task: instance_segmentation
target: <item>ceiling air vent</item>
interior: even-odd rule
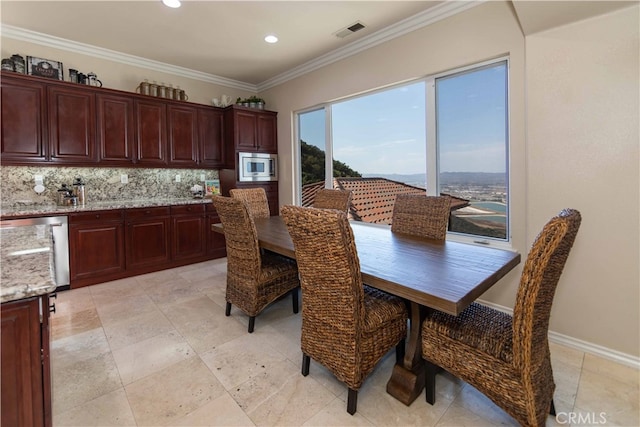
[[[339,32],[333,33],[339,38],[344,38],[364,28],[366,26],[359,21],[345,28],[338,31]]]

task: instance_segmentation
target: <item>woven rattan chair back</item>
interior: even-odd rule
[[[220,196],[213,196],[213,203],[219,215],[225,234],[227,257],[227,269],[226,304],[225,315],[230,316],[232,303],[249,316],[248,333],[253,332],[256,316],[268,305],[285,294],[291,291],[294,313],[298,313],[298,289],[300,285],[298,278],[298,271],[294,260],[280,256],[268,251],[261,253],[259,246],[254,220],[250,215],[247,206],[242,200]]]
[[[247,206],[249,213],[252,218],[268,218],[270,215],[270,210],[265,190],[259,187],[254,188],[232,189],[230,191],[231,197],[242,200]]]
[[[213,196],[213,203],[220,218],[224,230],[227,252],[227,274],[238,280],[250,280],[254,281],[258,279],[261,266],[261,255],[255,225],[249,213],[247,205],[240,199],[221,196]]]
[[[352,196],[352,192],[350,190],[332,189],[324,189],[324,188],[317,191],[315,197],[313,204],[313,208],[328,209],[334,209],[343,211],[348,213],[350,206]]]
[[[514,363],[517,368],[527,370],[540,365],[548,352],[548,329],[552,304],[557,285],[581,223],[581,215],[577,210],[565,209],[547,223],[535,240],[530,250],[524,265],[513,314],[513,345]]]
[[[347,410],[350,414],[356,413],[357,391],[366,377],[385,354],[396,345],[396,357],[403,358],[408,313],[403,300],[363,285],[358,257],[352,230],[345,211],[291,206],[283,206],[281,214],[293,240],[301,281],[303,303],[302,316],[301,348],[303,353],[303,375],[308,375],[310,358],[322,364],[349,387]]]
[[[394,232],[408,234],[439,240],[445,240],[450,212],[451,200],[449,196],[428,196],[417,194],[397,194],[393,210],[391,230]]]

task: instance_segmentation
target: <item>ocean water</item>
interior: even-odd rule
[[[496,202],[471,202],[471,206],[482,209],[489,210],[496,212],[502,213],[506,213],[506,205],[502,203]]]

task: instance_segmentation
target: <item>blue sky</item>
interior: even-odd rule
[[[425,82],[417,82],[412,84],[375,93],[334,104],[332,108],[334,159],[341,161],[362,174],[403,174],[426,173]],[[482,70],[441,79],[437,81],[437,103],[440,163],[440,172],[505,172],[505,78],[506,68],[502,63]],[[305,142],[315,145],[324,150],[324,111],[318,111],[301,116],[301,137]]]

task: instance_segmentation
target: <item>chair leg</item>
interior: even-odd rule
[[[358,391],[350,388],[349,387],[348,391],[347,412],[351,415],[352,415],[356,412],[357,406],[357,397]]]
[[[303,353],[302,368],[302,374],[303,376],[307,376],[309,374],[310,360],[310,356],[307,356],[309,355]]]
[[[428,404],[435,405],[435,391],[436,373],[438,368],[437,365],[425,360],[425,390],[426,400]]]
[[[232,304],[229,302],[226,303],[225,316],[230,316],[231,308]]]
[[[292,296],[293,312],[295,314],[297,314],[299,311],[299,303],[298,288],[296,288],[291,291]]]
[[[402,364],[405,354],[405,339],[402,339],[396,346],[395,350],[396,356],[396,364]]]
[[[255,321],[255,316],[252,316],[249,318],[248,333],[253,333],[254,329]]]
[[[554,403],[553,398],[551,401],[549,414],[553,416],[556,416],[556,412]]]

